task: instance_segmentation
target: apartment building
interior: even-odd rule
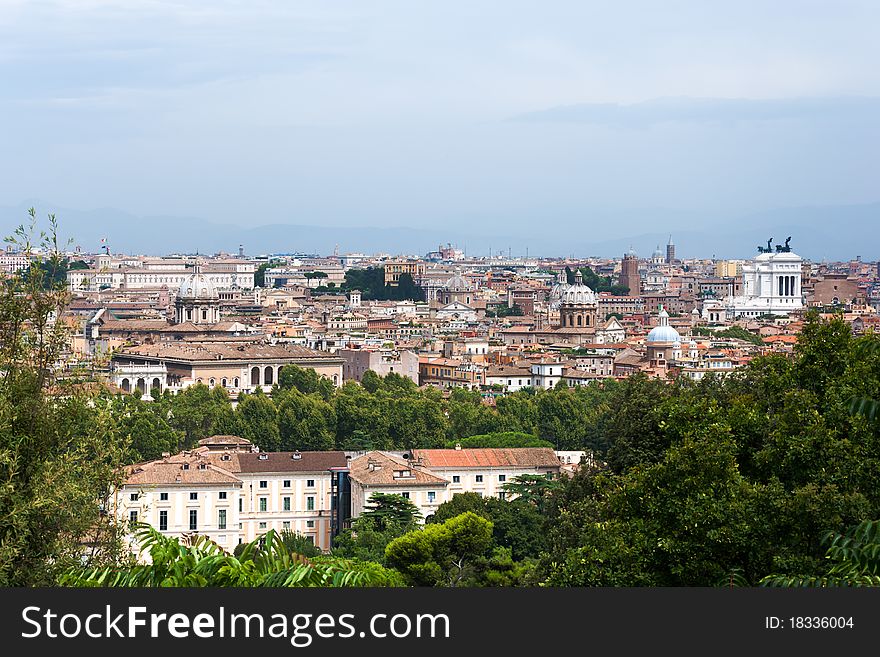
[[[342,451],[287,452],[259,452],[246,440],[233,436],[214,436],[201,440],[198,448],[132,466],[116,496],[116,511],[120,518],[149,523],[164,534],[175,536],[196,533],[208,536],[227,550],[232,550],[238,543],[250,541],[269,530],[290,530],[304,535],[325,551],[331,547],[335,513],[341,504],[348,504],[343,488],[338,485],[338,472],[347,471],[348,461]]]
[[[424,518],[434,513],[441,503],[451,500],[456,493],[474,492],[484,496],[505,497],[504,484],[522,475],[536,475],[554,478],[560,475],[562,464],[551,448],[511,448],[499,449],[481,448],[463,449],[458,447],[454,449],[418,449],[400,456],[384,452],[370,452],[350,462],[352,519],[358,517],[368,505],[370,497],[375,493],[388,493],[399,494],[413,502]]]

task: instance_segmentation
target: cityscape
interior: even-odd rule
[[[117,400],[115,412],[153,418],[148,428],[128,423],[129,462],[110,503],[134,550],[136,529],[146,523],[172,540],[201,535],[229,553],[273,531],[305,542],[319,553],[370,554],[366,546],[355,547],[365,521],[396,496],[405,500],[411,515],[387,530],[386,540],[439,516],[463,494],[503,502],[545,496],[540,487],[607,470],[615,447],[593,427],[570,428],[580,417],[505,418],[513,399],[536,399],[540,416],[542,394],[571,399],[581,389],[586,411],[594,411],[617,382],[657,382],[665,388],[719,382],[773,357],[794,358],[804,326],[836,321],[854,339],[873,336],[880,322],[880,262],[812,262],[797,255],[795,237],[767,241],[739,260],[720,260],[677,253],[673,234],[665,244],[642,256],[630,250],[617,258],[468,257],[451,242],[420,255],[345,253],[248,255],[243,244],[234,253],[157,255],[116,254],[106,244],[89,254],[79,248],[61,253],[7,249],[0,260],[6,276],[14,278],[52,261],[61,264],[51,275],[67,296],[54,322],[66,330],[55,368],[60,378],[90,383]],[[417,395],[432,405],[409,417],[412,430],[371,426],[366,416],[385,388],[387,397]],[[204,406],[194,425],[182,415],[185,402]]]
[[[732,650],[841,651],[844,638],[874,639],[870,600],[853,589],[880,587],[880,114],[880,3],[869,0],[701,2],[674,0],[417,3],[394,0],[214,0],[10,0],[0,4],[0,492],[0,606],[9,605],[0,636],[12,654],[74,645],[116,655],[137,641],[159,650],[244,651],[279,647],[380,650],[385,654],[520,653],[572,649],[699,652],[721,640]]]

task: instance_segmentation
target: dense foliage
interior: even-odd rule
[[[625,295],[629,293],[629,289],[627,286],[613,283],[611,277],[606,277],[596,274],[589,266],[580,268],[584,284],[591,288],[594,292],[609,292],[615,295]],[[575,272],[566,266],[565,273],[568,284],[573,284],[575,281]]]
[[[397,286],[385,285],[385,267],[370,267],[365,269],[352,268],[346,272],[344,281],[338,290],[333,290],[329,288],[316,288],[316,292],[337,292],[347,293],[353,290],[360,291],[364,300],[410,300],[425,301],[425,293],[415,282],[411,275],[406,273],[400,275]]]
[[[125,441],[119,438],[118,421],[108,406],[76,378],[76,372],[59,379],[54,370],[65,349],[67,334],[63,322],[57,321],[69,298],[58,272],[66,268],[55,234],[54,216],[50,218],[50,234],[36,235],[36,217],[32,209],[30,227],[21,227],[6,242],[34,258],[34,266],[21,274],[2,278],[0,301],[0,586],[49,585],[62,570],[73,563],[99,564],[114,563],[120,555],[119,529],[102,513],[126,448]]]
[[[271,531],[243,547],[237,556],[228,554],[218,545],[205,536],[197,535],[183,539],[165,536],[148,525],[140,525],[135,532],[141,551],[149,555],[149,563],[130,564],[126,567],[70,568],[59,577],[60,585],[79,587],[109,587],[120,588],[143,587],[337,587],[399,586],[403,583],[400,574],[374,563],[319,556],[306,557],[289,549],[281,535]]]

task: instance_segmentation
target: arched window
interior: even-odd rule
[[[215,386],[215,377],[214,379],[213,377],[209,379],[209,384],[211,387]]]
[[[137,388],[141,393],[145,393],[146,391],[146,383],[144,379],[140,377],[137,381]]]
[[[578,315],[577,318],[577,324],[578,326],[582,326],[583,324],[583,319],[582,315]]]
[[[151,387],[152,388],[158,388],[161,392],[161,382],[159,378],[155,377],[152,382]]]
[[[221,384],[223,388],[227,387],[227,384],[228,382],[226,378],[222,378],[221,380]]]
[[[264,385],[271,385],[274,381],[274,371],[271,366],[266,366],[264,372]]]
[[[237,376],[233,381],[235,389],[239,387],[239,379]]]
[[[338,375],[336,375],[334,374],[332,378],[333,380],[334,385],[337,385],[338,383]],[[393,371],[393,368],[392,369]]]
[[[130,382],[128,378],[124,378],[121,382],[121,386],[123,391],[127,393],[131,390]]]
[[[251,370],[251,386],[255,386],[260,384],[260,367],[253,367]]]

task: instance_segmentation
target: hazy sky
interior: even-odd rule
[[[636,229],[655,229],[652,208],[665,208],[708,224],[726,216],[787,206],[878,202],[880,87],[880,1],[569,1],[265,0],[174,2],[146,0],[0,1],[0,206],[35,198],[72,208],[114,207],[136,214],[186,215],[239,224],[278,223],[396,226],[469,226],[479,221],[520,231],[553,225],[612,236],[624,229],[601,220],[608,212],[629,211]]]

